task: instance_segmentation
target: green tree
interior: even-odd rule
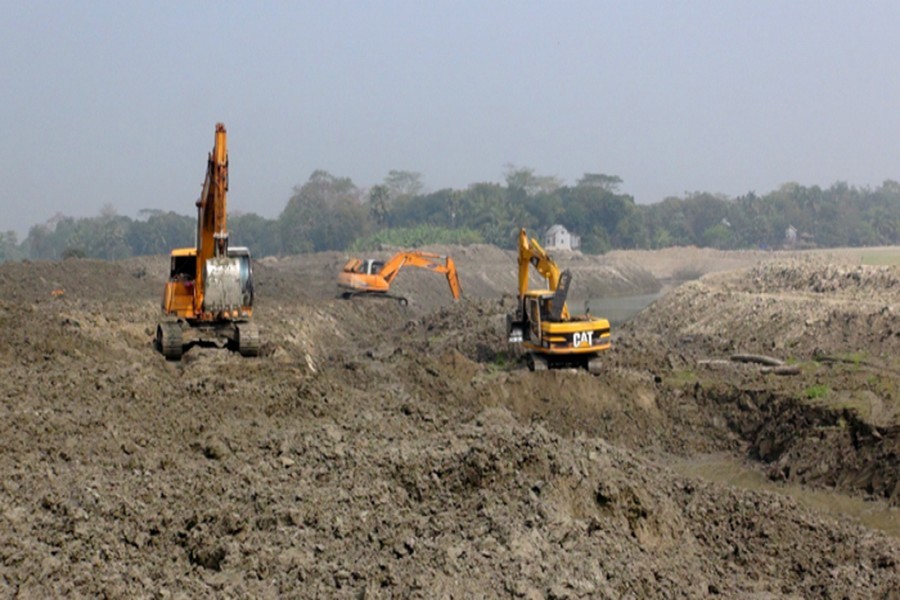
[[[79,224],[79,228],[86,233],[90,240],[88,246],[89,252],[92,257],[108,260],[117,260],[131,257],[131,250],[126,241],[126,234],[131,222],[129,218],[119,216],[112,205],[106,203],[101,210],[100,218],[94,219],[83,219]]]
[[[709,247],[721,249],[727,249],[731,247],[731,241],[732,237],[730,228],[726,221],[718,223],[707,228],[703,234],[703,245]]]
[[[267,256],[274,256],[282,254],[280,229],[277,220],[267,219],[251,212],[247,214],[237,214],[229,216],[229,222],[228,226],[231,245],[248,247],[253,255],[258,257]]]
[[[527,196],[533,196],[539,194],[550,194],[554,192],[562,186],[561,180],[555,176],[540,176],[536,174],[534,169],[530,168],[518,167],[512,164],[507,164],[505,167],[504,177],[508,188],[523,190]]]
[[[388,225],[390,220],[391,206],[391,197],[389,188],[385,185],[374,185],[369,192],[369,206],[372,219],[379,227],[384,227]]]
[[[34,259],[45,259],[54,258],[54,253],[52,233],[49,227],[43,224],[39,224],[31,227],[27,236],[23,243],[27,250],[28,257]]]
[[[613,193],[617,193],[619,188],[623,181],[620,177],[613,175],[609,175],[598,173],[585,173],[576,183],[576,187],[589,187],[598,188]]]
[[[390,197],[392,198],[417,196],[423,192],[424,188],[421,174],[417,172],[398,170],[390,170],[384,181],[384,185],[390,193]]]
[[[306,252],[345,249],[354,239],[369,234],[371,223],[367,208],[360,203],[359,191],[349,178],[338,178],[323,170],[317,170],[310,177],[309,181],[296,190],[279,218],[283,251],[287,253],[302,253]]]
[[[467,245],[475,243],[483,243],[484,239],[479,233],[469,229],[451,229],[426,225],[421,225],[411,228],[398,228],[384,229],[370,236],[358,239],[350,246],[353,251],[361,251],[378,250],[387,247],[416,248],[429,245],[442,244]]]
[[[604,254],[612,249],[607,230],[598,224],[593,226],[589,232],[582,239],[581,249],[584,253],[591,254]]]
[[[0,231],[0,262],[12,261],[19,260],[24,257],[21,249],[19,246],[17,233],[11,230],[4,233]]]
[[[131,223],[125,236],[126,242],[129,246],[133,255],[152,255],[167,254],[173,249],[193,246],[195,242],[196,228],[196,219],[188,216],[159,210],[142,210],[139,214],[147,220],[136,220]]]

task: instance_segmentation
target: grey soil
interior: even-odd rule
[[[411,306],[375,299],[336,300],[335,275],[347,256],[335,253],[259,261],[256,268],[261,357],[252,359],[227,350],[193,346],[180,362],[167,362],[152,346],[167,260],[163,257],[111,263],[77,260],[0,265],[0,558],[0,595],[10,597],[196,598],[200,597],[619,598],[895,598],[900,588],[900,540],[855,523],[808,510],[784,494],[735,488],[680,474],[667,466],[676,459],[722,452],[751,464],[771,478],[900,506],[898,268],[866,267],[823,256],[689,254],[615,254],[601,258],[565,256],[584,297],[650,293],[688,273],[707,276],[678,286],[619,330],[601,376],[572,371],[529,372],[504,343],[505,314],[514,307],[515,265],[512,254],[484,246],[442,249],[457,259],[465,298],[452,304],[446,282],[432,273],[403,271],[396,284]],[[781,376],[758,364],[730,360],[739,353],[764,354],[797,368]]]

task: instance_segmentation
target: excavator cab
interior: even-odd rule
[[[170,259],[170,281],[176,281],[193,280],[196,272],[196,254],[182,255],[173,253]]]
[[[379,273],[384,267],[384,261],[369,258],[364,260],[356,259],[352,259],[347,262],[343,268],[344,272],[361,274],[366,275],[374,275]]]
[[[370,275],[379,273],[384,268],[385,262],[381,260],[369,259],[366,262],[367,268],[365,272]]]

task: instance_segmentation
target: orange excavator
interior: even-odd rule
[[[252,320],[253,289],[251,257],[248,248],[230,246],[226,223],[226,194],[228,187],[228,160],[225,126],[219,122],[216,126],[214,146],[208,157],[207,171],[200,198],[196,202],[198,213],[196,247],[173,249],[170,256],[170,274],[165,286],[162,303],[163,319],[157,324],[156,347],[169,360],[180,360],[185,347],[193,343],[207,343],[221,347],[232,345],[244,356],[257,356],[259,352],[259,336],[256,324]]]
[[[338,286],[344,290],[341,295],[344,299],[362,295],[386,297],[395,299],[403,306],[408,304],[407,298],[393,295],[389,293],[391,285],[403,267],[408,266],[420,268],[446,275],[454,301],[461,297],[461,289],[455,264],[450,257],[421,251],[401,251],[386,261],[371,259],[362,260],[354,258],[347,262],[338,276]]]

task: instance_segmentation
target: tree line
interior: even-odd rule
[[[571,186],[554,177],[537,175],[533,169],[507,165],[504,183],[477,183],[464,188],[426,192],[419,172],[391,171],[382,183],[365,190],[348,179],[317,169],[303,185],[296,187],[281,214],[272,220],[252,213],[228,215],[231,244],[249,246],[256,257],[335,250],[363,251],[386,246],[412,247],[436,243],[453,244],[487,243],[512,249],[522,226],[537,235],[557,222],[579,236],[583,253],[600,254],[613,249],[646,249],[688,245],[726,249],[779,248],[788,241],[800,247],[900,245],[900,183],[888,179],[878,188],[854,187],[840,181],[826,188],[788,183],[762,196],[752,192],[733,198],[706,192],[688,193],[653,204],[638,205],[633,197],[620,191],[622,180],[616,176],[588,172]],[[193,246],[197,217],[149,209],[134,219],[120,215],[108,207],[97,217],[77,218],[60,216],[45,224],[34,225],[21,243],[14,232],[0,233],[0,260],[80,258],[121,259],[133,256],[167,254],[172,248]]]

